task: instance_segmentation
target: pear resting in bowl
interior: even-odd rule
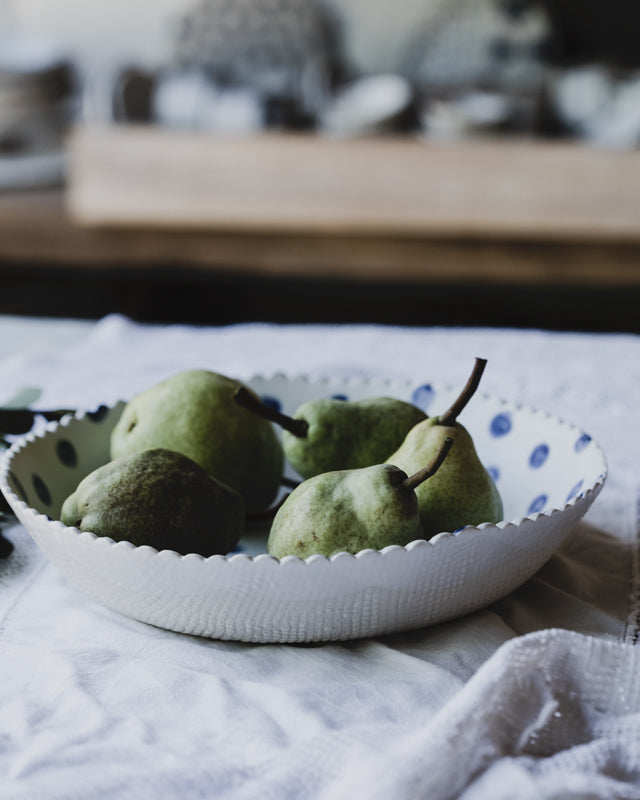
[[[487,360],[477,358],[469,380],[454,403],[442,415],[429,417],[414,404],[384,396],[360,401],[316,399],[303,403],[292,418],[278,412],[242,383],[206,369],[180,372],[130,399],[111,434],[109,462],[89,474],[63,504],[61,520],[66,525],[119,541],[205,556],[228,553],[237,543],[249,518],[267,514],[272,518],[266,551],[276,557],[322,555],[382,548],[485,522],[499,522],[503,517],[502,500],[494,482],[477,455],[471,435],[456,419],[477,390]],[[278,505],[273,505],[282,485],[286,460],[303,478]]]

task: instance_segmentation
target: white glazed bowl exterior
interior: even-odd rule
[[[100,603],[130,617],[171,630],[210,638],[256,642],[304,642],[345,640],[385,634],[436,624],[487,606],[529,579],[563,542],[599,494],[607,475],[606,459],[595,441],[575,426],[550,415],[478,393],[459,418],[472,435],[482,461],[494,475],[504,501],[506,521],[439,534],[429,541],[417,540],[407,545],[303,560],[292,556],[278,560],[266,554],[267,528],[248,529],[237,553],[206,558],[134,546],[67,527],[58,520],[61,504],[87,473],[109,460],[109,435],[123,408],[124,402],[50,423],[20,439],[3,455],[0,467],[0,487],[18,519],[46,555],[71,583]],[[319,396],[340,396],[350,399],[388,395],[415,402],[431,414],[441,413],[455,397],[459,389],[431,384],[417,385],[403,381],[292,378],[280,375],[250,379],[248,385],[290,414],[304,401]]]

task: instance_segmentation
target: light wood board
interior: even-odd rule
[[[585,241],[602,240],[640,242],[640,152],[625,153],[605,152],[566,142],[486,139],[441,145],[410,138],[334,139],[312,135],[275,134],[236,138],[168,131],[152,127],[77,128],[69,138],[69,182],[66,205],[75,224],[97,227],[276,233],[387,236],[461,236]]]

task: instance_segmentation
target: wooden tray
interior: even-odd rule
[[[413,138],[335,139],[313,135],[276,134],[231,138],[142,127],[77,128],[70,137],[67,207],[75,223],[95,227],[193,230],[424,236],[465,236],[503,238],[639,241],[640,237],[640,153],[604,152],[566,142],[485,139],[440,145]]]

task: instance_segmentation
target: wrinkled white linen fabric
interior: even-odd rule
[[[128,396],[179,370],[202,366],[242,378],[274,372],[434,379],[456,385],[465,380],[475,355],[489,359],[482,390],[542,409],[578,424],[600,443],[609,459],[609,476],[603,492],[563,548],[525,585],[489,608],[432,628],[358,641],[312,645],[259,645],[208,640],[160,630],[102,608],[68,584],[18,525],[6,532],[16,546],[12,557],[0,562],[0,800],[30,800],[255,798],[445,800],[534,800],[640,798],[640,691],[638,547],[638,486],[640,482],[640,337],[516,330],[248,324],[224,327],[148,326],[112,314],[92,325],[79,340],[58,350],[12,343],[15,352],[1,359],[0,404],[29,387],[42,391],[37,406],[88,407]],[[40,336],[48,327],[34,325]]]

